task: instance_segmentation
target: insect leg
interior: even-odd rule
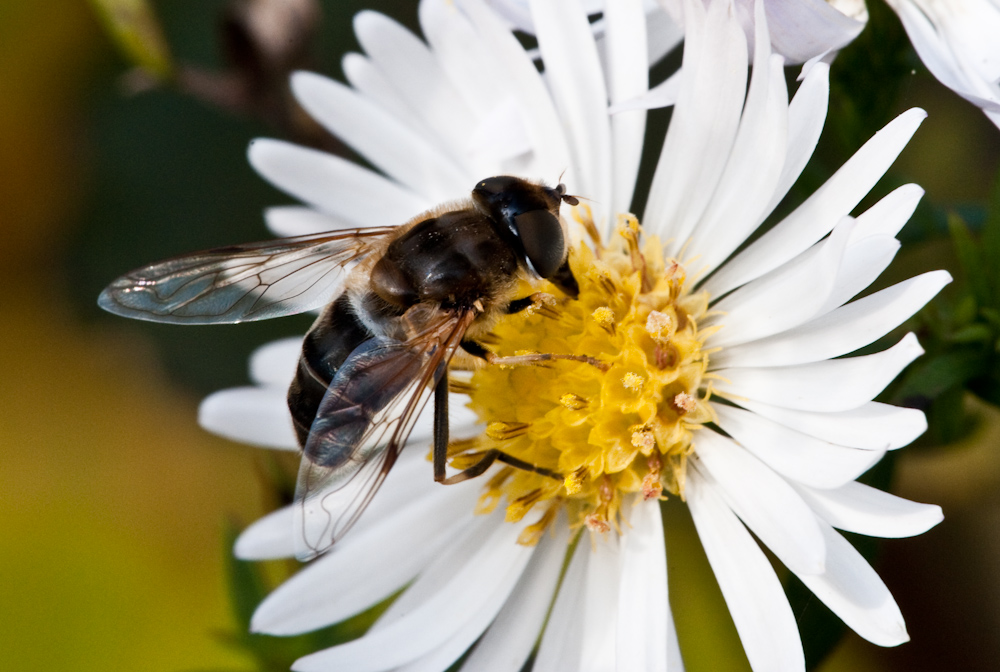
[[[543,292],[537,292],[526,297],[513,300],[507,305],[506,314],[515,314],[531,308],[548,317],[557,317],[558,313],[551,307],[556,303],[556,299],[553,295]]]
[[[446,482],[446,473],[447,451],[449,441],[448,392],[448,376],[443,374],[436,385],[434,390],[435,398],[433,434],[434,441],[433,448],[434,478],[436,482]]]
[[[474,478],[485,472],[494,462],[499,461],[519,469],[532,472],[558,480],[563,480],[562,476],[548,469],[536,466],[522,460],[513,457],[496,449],[491,449],[485,453],[480,461],[459,473],[447,478],[442,481],[445,485],[450,485]]]

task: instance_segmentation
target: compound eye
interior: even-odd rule
[[[566,255],[566,245],[561,224],[558,218],[547,210],[532,210],[516,216],[514,222],[523,245],[526,257],[536,272],[543,278],[551,278],[560,267]]]

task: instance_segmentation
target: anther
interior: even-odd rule
[[[595,321],[599,325],[612,335],[615,333],[615,315],[613,310],[607,306],[602,306],[593,311],[592,316]]]
[[[624,214],[619,216],[618,225],[618,232],[627,242],[633,268],[640,273],[641,281],[641,292],[649,292],[652,288],[652,283],[649,277],[646,261],[639,248],[639,241],[640,229],[637,218],[631,214]]]
[[[523,546],[535,546],[540,540],[543,534],[554,520],[559,510],[560,502],[557,500],[552,502],[537,522],[525,528],[518,536],[517,543]]]
[[[672,319],[668,314],[654,310],[650,312],[647,318],[645,327],[650,336],[657,340],[669,338]]]
[[[585,478],[588,471],[587,467],[581,467],[565,477],[563,485],[568,495],[574,495],[578,493],[582,490]]]
[[[631,436],[631,445],[641,450],[644,454],[647,453],[655,447],[655,438],[652,432],[648,429],[642,429],[633,432]]]
[[[673,404],[681,415],[694,411],[697,407],[697,399],[687,393],[681,392],[676,395],[673,400]]]
[[[622,378],[622,383],[625,388],[634,391],[640,391],[645,383],[645,378],[633,372],[627,372]]]

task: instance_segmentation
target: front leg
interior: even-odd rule
[[[440,379],[435,387],[434,396],[433,449],[434,481],[444,483],[446,476],[447,451],[449,442],[448,392],[448,377],[446,373]]]

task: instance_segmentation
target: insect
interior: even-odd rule
[[[545,471],[493,450],[477,464],[447,479],[445,469],[448,443],[447,366],[459,350],[491,362],[498,358],[476,341],[504,314],[522,311],[547,297],[537,295],[515,298],[519,278],[527,274],[547,279],[572,298],[579,290],[568,264],[567,225],[558,212],[562,203],[578,204],[562,183],[554,188],[515,177],[498,175],[478,182],[468,199],[434,208],[397,227],[362,228],[219,248],[148,265],[120,277],[103,291],[97,303],[106,310],[127,317],[168,323],[219,324],[271,318],[324,308],[305,338],[297,370],[288,394],[288,405],[303,454],[296,489],[297,555],[308,559],[326,550],[354,524],[388,474],[424,406],[434,395],[434,480],[449,484],[481,474],[497,459],[520,468]]]

